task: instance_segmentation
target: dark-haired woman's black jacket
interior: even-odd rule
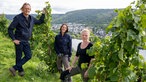
[[[56,53],[57,53],[57,55],[61,54],[68,55],[70,58],[72,54],[72,39],[70,35],[66,33],[65,33],[63,37],[60,32],[57,36],[56,34],[55,41],[55,45],[54,45]]]

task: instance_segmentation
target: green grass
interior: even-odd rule
[[[48,72],[47,73],[46,64],[39,60],[39,58],[34,55],[33,55],[31,60],[30,60],[23,66],[25,70],[25,76],[21,77],[17,75],[14,78],[11,74],[8,69],[15,64],[15,54],[14,45],[12,41],[7,37],[6,37],[0,33],[0,82],[61,82],[59,78],[59,73],[57,73],[53,74]],[[79,75],[77,75],[72,77],[73,81],[74,82],[81,82],[81,76]]]

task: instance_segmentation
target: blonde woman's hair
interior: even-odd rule
[[[81,33],[82,35],[83,32],[87,32],[89,35],[90,37],[90,30],[86,28],[82,30]]]

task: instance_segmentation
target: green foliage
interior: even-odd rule
[[[129,6],[126,8],[122,10],[115,10],[118,14],[118,16],[116,16],[107,28],[107,32],[111,31],[112,32],[112,36],[110,37],[106,37],[102,39],[97,39],[97,41],[95,41],[94,46],[87,52],[91,54],[91,55],[95,55],[95,60],[93,63],[93,67],[91,67],[92,71],[89,71],[90,78],[95,78],[91,81],[98,82],[135,82],[140,80],[144,81],[145,75],[144,71],[145,71],[146,68],[144,66],[144,59],[140,56],[138,47],[146,48],[146,44],[145,36],[146,38],[145,32],[146,24],[145,26],[146,21],[144,17],[145,17],[146,8],[141,0],[139,0],[134,9],[131,5],[134,5],[134,2]],[[91,74],[94,72],[96,72],[96,74]]]
[[[6,20],[5,14],[1,14],[0,17],[0,32],[1,32],[6,36],[8,36],[8,30],[7,32],[9,22],[10,22],[7,18]]]
[[[41,25],[35,26],[33,33],[32,43],[33,47],[33,54],[37,55],[40,59],[40,60],[45,62],[48,66],[48,68],[47,68],[49,72],[53,72],[51,73],[57,72],[56,59],[56,54],[54,48],[54,38],[56,34],[51,30],[51,19],[52,21],[51,12],[51,7],[49,3],[50,2],[46,2],[46,6],[45,8],[46,12],[45,17],[45,23]],[[37,15],[38,19],[41,15],[42,14],[41,11],[37,10],[39,11],[35,11],[38,13],[38,17]]]

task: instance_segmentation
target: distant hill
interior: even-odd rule
[[[117,15],[114,11],[114,9],[85,9],[81,10],[77,10],[68,12],[64,14],[52,14],[52,24],[56,24],[69,23],[77,23],[86,24],[88,26],[96,27],[101,28],[105,28],[113,18]],[[11,20],[13,19],[14,15],[6,15],[7,18]]]
[[[6,18],[10,20],[14,20],[13,19],[15,15],[16,14],[6,14]]]
[[[69,22],[74,23],[78,23],[87,24],[87,25],[95,27],[96,26],[105,24],[109,24],[110,21],[117,15],[114,11],[114,9],[86,9],[82,10],[79,10],[68,12],[64,14],[57,14],[53,15],[53,19],[52,23],[60,23],[58,24],[66,22],[69,23]]]

